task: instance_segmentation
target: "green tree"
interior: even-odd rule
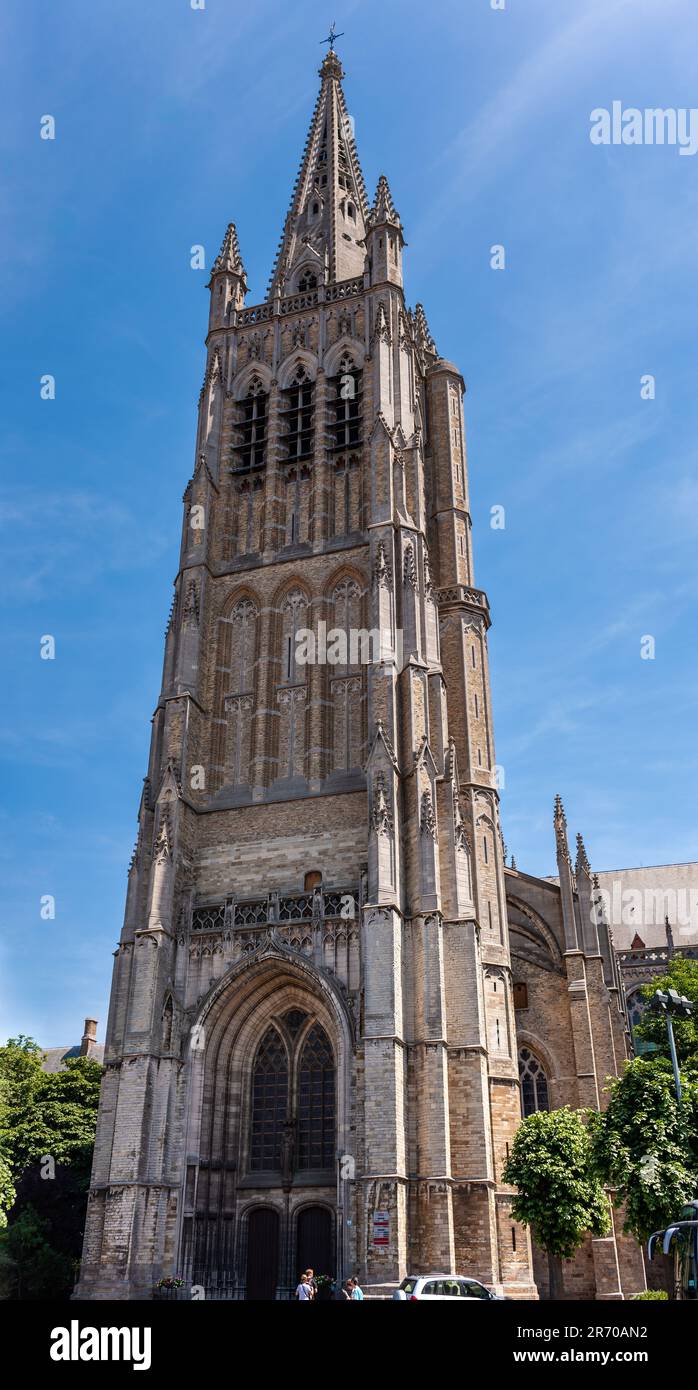
[[[675,1095],[671,1066],[665,1059],[655,1055],[652,1059],[637,1058],[628,1064],[623,1076],[611,1082],[609,1105],[604,1113],[591,1115],[590,1126],[595,1167],[599,1176],[615,1193],[615,1203],[624,1208],[624,1230],[643,1242],[653,1230],[664,1228],[675,1218],[683,1205],[698,1194],[698,1083],[686,1073],[682,1076],[683,1100],[680,1104]]]
[[[609,1203],[602,1184],[593,1169],[591,1139],[581,1112],[565,1108],[552,1111],[539,1111],[524,1120],[517,1131],[503,1174],[504,1181],[518,1189],[511,1208],[515,1219],[530,1227],[537,1244],[551,1256],[569,1260],[582,1244],[587,1233],[603,1237],[610,1228]]]
[[[7,1226],[7,1213],[15,1201],[16,1191],[13,1181],[11,1168],[6,1159],[0,1153],[0,1229]]]
[[[657,989],[663,990],[675,989],[680,996],[684,996],[695,1003],[691,1018],[673,1017],[672,1022],[679,1062],[695,1059],[698,1066],[698,961],[676,957],[670,961],[666,974],[644,987],[640,992],[645,1003],[649,1003]],[[646,1009],[635,1031],[643,1041],[652,1042],[658,1047],[660,1055],[670,1057],[668,1042],[666,1019],[663,1014],[654,1014]]]
[[[0,1048],[0,1227],[0,1281],[6,1297],[29,1298],[70,1296],[81,1245],[102,1072],[100,1064],[85,1057],[69,1059],[64,1069],[56,1073],[45,1073],[41,1066],[42,1051],[32,1039],[21,1035]]]
[[[75,1160],[84,1160],[94,1141],[102,1068],[100,1064],[86,1057],[69,1059],[64,1070],[56,1073],[45,1073],[41,1066],[41,1050],[30,1038],[11,1039],[0,1051],[0,1151],[18,1179],[29,1165],[50,1154],[56,1163],[69,1163]]]
[[[69,1293],[74,1281],[75,1262],[65,1253],[55,1249],[51,1242],[50,1224],[29,1204],[19,1214],[3,1234],[0,1244],[0,1297],[26,1300],[53,1299]]]

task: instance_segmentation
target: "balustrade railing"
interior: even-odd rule
[[[198,934],[218,933],[231,928],[236,932],[255,932],[258,928],[270,927],[289,928],[330,920],[349,923],[358,917],[360,902],[360,891],[355,887],[333,890],[325,894],[317,892],[290,895],[273,893],[253,899],[241,899],[231,896],[223,902],[196,905],[192,910],[191,931]]]
[[[272,318],[275,312],[283,316],[317,306],[320,301],[331,303],[348,299],[360,294],[364,288],[363,276],[305,291],[257,305],[237,310],[235,317],[235,326],[247,326],[265,322]]]

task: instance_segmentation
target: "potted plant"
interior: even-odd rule
[[[321,1274],[316,1277],[316,1299],[320,1301],[331,1301],[334,1297],[336,1285],[335,1280],[331,1275]]]

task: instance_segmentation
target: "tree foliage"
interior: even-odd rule
[[[27,1300],[53,1299],[69,1293],[74,1281],[75,1261],[67,1254],[59,1250],[52,1244],[50,1223],[29,1204],[22,1209],[4,1233],[0,1248],[0,1297]]]
[[[672,1022],[678,1058],[680,1062],[694,1059],[698,1067],[698,961],[676,957],[671,960],[665,975],[655,980],[640,991],[645,1004],[649,1003],[657,989],[664,991],[674,988],[680,996],[684,996],[695,1003],[692,1017],[673,1017]],[[641,1021],[634,1030],[643,1041],[655,1043],[661,1056],[670,1057],[665,1015],[652,1013],[645,1008]]]
[[[555,1111],[539,1111],[523,1120],[516,1134],[503,1175],[504,1181],[517,1189],[512,1208],[515,1219],[530,1227],[537,1244],[550,1255],[569,1260],[582,1244],[587,1233],[597,1236],[606,1235],[610,1228],[609,1204],[602,1185],[593,1168],[590,1136],[581,1113],[566,1107]]]
[[[100,1064],[86,1057],[70,1058],[59,1073],[46,1073],[41,1068],[42,1051],[32,1039],[21,1035],[0,1048],[0,1227],[0,1297],[21,1298],[69,1297],[81,1246],[102,1071]]]
[[[86,1057],[69,1058],[63,1071],[48,1074],[41,1069],[41,1050],[29,1038],[9,1039],[5,1047],[0,1048],[0,1150],[17,1178],[30,1165],[49,1154],[57,1164],[83,1160],[94,1141],[102,1068],[100,1064]]]
[[[683,1205],[698,1194],[698,1083],[687,1075],[682,1078],[684,1094],[682,1104],[675,1097],[672,1069],[668,1062],[656,1055],[651,1059],[637,1058],[628,1064],[623,1076],[611,1082],[609,1106],[604,1113],[592,1115],[590,1123],[595,1170],[604,1182],[615,1191],[615,1202],[624,1208],[624,1230],[643,1242],[652,1231],[666,1227],[678,1214]]]
[[[0,1230],[7,1225],[7,1213],[15,1201],[16,1191],[12,1177],[12,1171],[6,1159],[0,1153]]]

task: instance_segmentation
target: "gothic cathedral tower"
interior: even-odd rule
[[[466,1272],[516,1297],[535,1297],[527,1233],[513,1222],[501,1175],[520,1107],[487,652],[488,602],[474,585],[460,372],[436,351],[423,309],[406,307],[402,278],[403,228],[384,176],[369,206],[343,93],[341,61],[330,49],[267,298],[251,308],[235,226],[230,225],[211,272],[207,365],[200,399],[195,471],[185,493],[181,552],[121,939],[115,957],[102,1094],[79,1294],[83,1297],[149,1297],[159,1276],[180,1275],[216,1296],[284,1297],[305,1266],[383,1287],[414,1271]]]

